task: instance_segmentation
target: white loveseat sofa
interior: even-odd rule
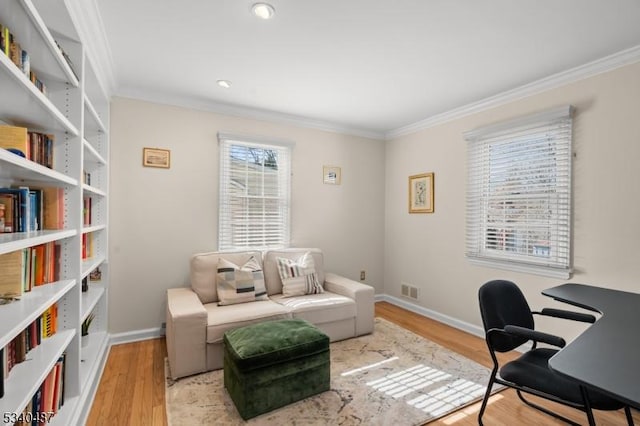
[[[197,254],[191,257],[190,274],[191,288],[172,288],[167,291],[166,341],[171,375],[174,379],[203,372],[223,368],[223,334],[228,330],[267,320],[290,318],[300,318],[309,321],[329,336],[331,342],[371,333],[374,326],[374,289],[370,286],[324,271],[323,253],[318,249],[307,249],[298,248],[260,252],[246,252],[226,253],[214,252]],[[224,259],[237,265],[242,265],[252,256],[261,262],[268,299],[259,301],[220,306],[217,289],[217,272],[219,259]],[[324,293],[285,297],[277,263],[277,258],[298,259],[307,252],[311,252],[319,283],[323,285]]]

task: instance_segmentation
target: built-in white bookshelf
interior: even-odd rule
[[[6,55],[0,51],[0,124],[25,127],[32,131],[54,135],[53,168],[48,168],[0,148],[0,187],[62,187],[64,210],[63,229],[13,233],[0,233],[0,256],[52,242],[59,246],[59,281],[35,287],[10,303],[0,306],[0,348],[4,348],[55,303],[58,309],[56,332],[27,353],[27,361],[15,364],[4,380],[4,394],[0,399],[0,411],[4,413],[21,413],[30,402],[47,376],[64,353],[65,358],[64,381],[64,404],[51,420],[52,425],[82,424],[86,419],[108,351],[108,299],[109,289],[108,252],[109,150],[109,97],[100,82],[77,28],[76,15],[66,0],[12,0],[0,2],[0,25],[9,29],[15,40],[29,56],[31,69],[46,87],[46,94],[32,82],[29,76]],[[80,325],[92,312],[96,316],[89,330],[89,338],[82,342]],[[84,208],[86,198],[91,198],[91,222],[86,224]],[[85,241],[90,241],[92,249],[88,256],[83,255]],[[82,280],[87,279],[88,291],[82,291]]]

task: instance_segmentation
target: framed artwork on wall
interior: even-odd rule
[[[341,168],[334,166],[323,166],[323,184],[341,185]]]
[[[409,177],[409,190],[408,197],[409,213],[434,213],[434,172],[415,175]]]
[[[165,149],[153,148],[143,148],[143,167],[170,168],[170,150]]]

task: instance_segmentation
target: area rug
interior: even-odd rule
[[[383,319],[376,318],[374,334],[331,343],[331,390],[253,418],[246,422],[242,420],[224,387],[222,370],[215,371],[176,380],[166,379],[167,420],[170,426],[194,425],[372,425],[421,425],[483,398],[490,370],[466,358]]]

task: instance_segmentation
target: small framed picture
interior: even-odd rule
[[[323,166],[323,180],[324,184],[341,185],[341,168],[334,166]]]
[[[409,198],[408,202],[409,206],[409,213],[434,213],[434,173],[423,173],[425,174],[414,175],[409,177]]]
[[[170,150],[165,149],[151,148],[143,148],[143,167],[170,168]]]

